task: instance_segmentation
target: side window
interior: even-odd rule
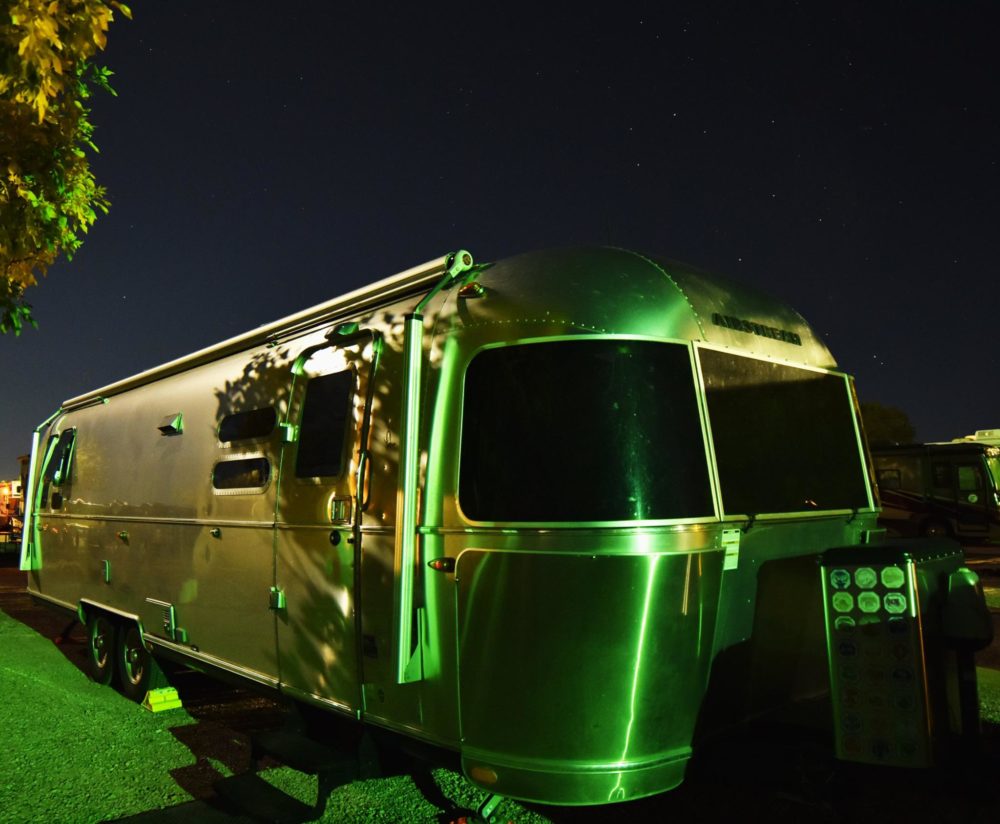
[[[924,494],[924,484],[921,469],[921,458],[914,456],[901,456],[898,462],[898,466],[900,474],[900,489],[917,493]]]
[[[954,488],[952,466],[950,463],[941,461],[933,461],[931,464],[931,472],[933,492],[936,497],[954,499]]]
[[[345,449],[351,416],[352,398],[355,385],[355,375],[351,370],[311,378],[307,385],[300,425],[300,430],[295,475],[300,478],[329,477],[339,476],[343,470]]]
[[[240,412],[228,415],[222,419],[219,427],[218,438],[222,443],[266,437],[272,433],[275,427],[277,419],[275,409],[268,407]]]
[[[900,469],[879,469],[877,472],[877,483],[881,489],[890,490],[901,489]]]
[[[253,492],[262,491],[267,485],[270,478],[270,462],[264,457],[253,457],[233,460],[220,461],[213,469],[213,487],[217,490],[238,490],[242,492]]]
[[[959,490],[962,493],[977,492],[982,490],[983,486],[983,479],[978,467],[974,465],[958,465],[957,467]]]
[[[880,488],[887,490],[900,490],[923,494],[924,491],[920,468],[920,457],[908,455],[887,455],[875,457],[877,480]]]
[[[62,432],[59,437],[46,468],[45,475],[45,480],[57,486],[69,481],[75,444],[76,429],[70,429]]]
[[[50,447],[49,458],[46,464],[42,478],[41,501],[41,507],[49,506],[49,493],[52,486],[58,487],[69,482],[75,445],[76,428],[63,431],[57,438],[53,436],[49,441]],[[53,508],[60,508],[62,504],[62,496],[56,491],[52,496],[51,504]]]

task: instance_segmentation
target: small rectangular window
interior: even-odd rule
[[[69,481],[75,442],[76,429],[68,429],[61,433],[48,461],[44,476],[45,480],[57,486]]]
[[[937,491],[944,491],[950,494],[953,490],[953,484],[952,467],[950,463],[942,462],[932,462],[932,483]]]
[[[270,462],[264,457],[255,457],[218,462],[215,466],[213,472],[213,486],[220,490],[261,490],[267,485],[270,475]]]
[[[355,384],[355,376],[352,370],[310,378],[307,386],[301,419],[298,451],[296,463],[296,476],[302,478],[339,476],[342,472],[346,438],[351,410],[351,401]]]
[[[69,482],[75,445],[76,428],[63,430],[62,434],[50,436],[48,448],[48,458],[43,471],[40,503],[43,508],[49,506],[49,497],[50,487],[58,487]],[[53,491],[51,504],[53,508],[61,508],[62,496]]]
[[[244,411],[228,415],[221,420],[218,437],[220,442],[229,442],[266,437],[272,433],[276,424],[277,417],[274,409],[270,407]]]

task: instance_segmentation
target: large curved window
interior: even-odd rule
[[[869,506],[867,476],[861,457],[847,379],[842,375],[821,372],[709,349],[699,349],[724,510],[728,514],[756,514],[863,508]]]
[[[656,520],[711,516],[713,512],[704,445],[688,348],[681,344],[605,339],[558,341],[502,347],[483,351],[470,362],[465,382],[459,494],[462,511],[471,519],[485,521],[568,522]]]

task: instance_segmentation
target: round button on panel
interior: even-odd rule
[[[881,579],[883,586],[889,589],[897,589],[903,586],[905,582],[905,574],[901,568],[893,566],[887,566],[881,570]]]
[[[835,629],[845,633],[850,634],[854,632],[856,625],[855,619],[849,616],[841,615],[836,618],[834,623]]]
[[[854,600],[853,596],[846,592],[838,592],[833,595],[832,603],[834,610],[840,613],[846,613],[851,611],[854,607]]]
[[[878,612],[881,606],[881,600],[876,593],[868,591],[860,594],[857,599],[859,608],[862,612],[871,614]]]
[[[872,589],[878,581],[878,577],[874,569],[867,567],[860,567],[855,572],[854,579],[858,587],[862,589]]]
[[[847,589],[851,584],[851,575],[848,570],[838,568],[832,570],[829,577],[830,583],[833,588],[839,590]]]
[[[883,603],[886,611],[891,614],[896,615],[904,613],[907,607],[907,599],[901,592],[889,592],[883,598]]]

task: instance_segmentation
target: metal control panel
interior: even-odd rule
[[[931,762],[930,711],[928,702],[919,605],[912,562],[879,566],[870,564],[829,566],[822,573],[826,616],[837,757],[845,760],[901,766],[928,766]]]

